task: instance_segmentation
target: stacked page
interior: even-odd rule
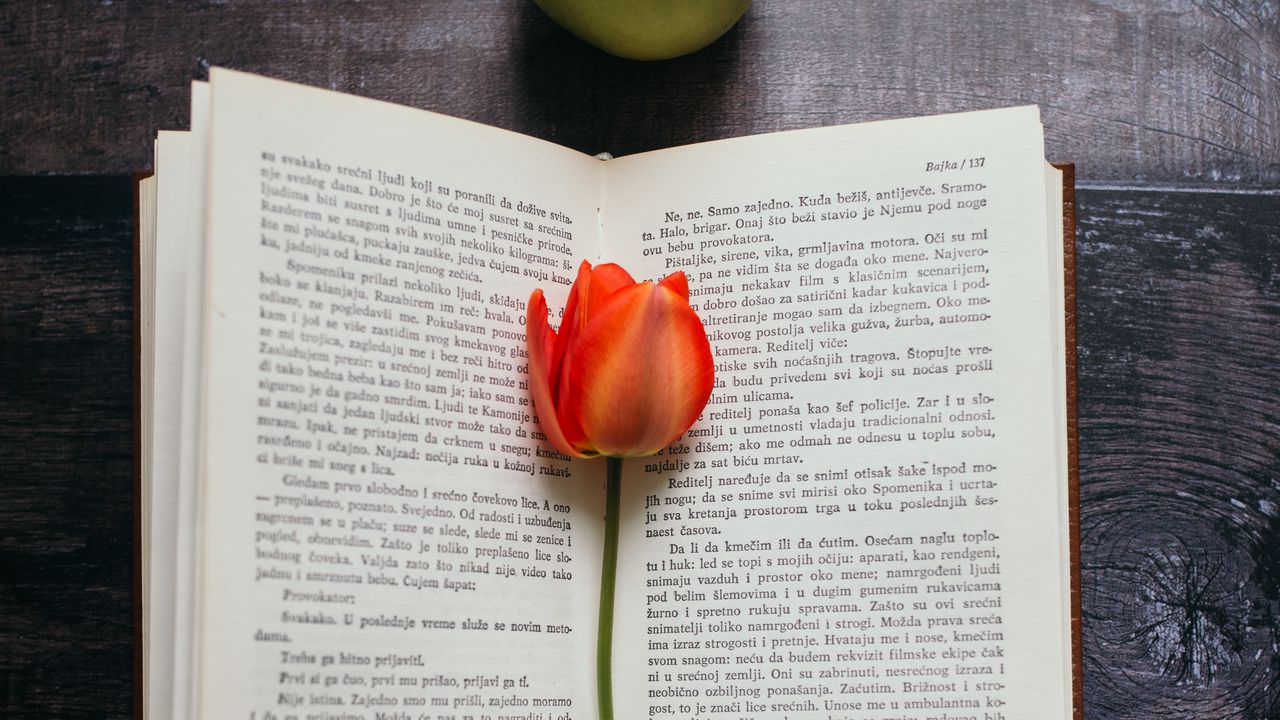
[[[155,176],[143,186],[144,452],[146,708],[151,717],[242,718],[593,719],[604,463],[567,458],[545,442],[527,389],[523,310],[532,289],[542,287],[555,314],[583,260],[619,263],[641,280],[683,269],[716,357],[716,390],[696,425],[658,456],[626,461],[613,666],[619,718],[1067,718],[1072,713],[1061,174],[1045,163],[1038,111],[1021,108],[755,136],[602,161],[540,140],[444,116],[218,69],[193,89],[191,132],[159,134]]]

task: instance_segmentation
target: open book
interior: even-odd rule
[[[1067,347],[1064,328],[1063,173],[1045,163],[1038,111],[1030,107],[764,135],[603,160],[518,134],[421,111],[218,69],[193,89],[191,132],[159,134],[155,175],[141,184],[146,708],[152,718],[589,720],[595,716],[594,675],[604,462],[569,460],[546,443],[527,392],[523,310],[532,289],[542,287],[555,313],[581,260],[619,263],[641,280],[683,269],[712,344],[718,378],[709,406],[687,434],[657,456],[626,461],[614,648],[615,702],[620,718],[1068,718],[1073,710]]]

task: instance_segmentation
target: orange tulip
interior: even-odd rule
[[[687,278],[677,271],[657,283],[636,283],[626,271],[613,263],[593,267],[584,260],[569,295],[559,333],[549,327],[547,304],[540,288],[530,298],[526,323],[529,361],[529,381],[541,427],[554,446],[573,457],[634,457],[654,454],[676,439],[691,426],[706,405],[713,385],[713,359],[703,325],[689,304]]]

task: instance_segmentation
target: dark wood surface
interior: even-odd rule
[[[0,3],[0,68],[4,68],[4,112],[0,114],[0,174],[125,173],[150,164],[150,137],[157,127],[185,128],[187,84],[194,72],[212,63],[430,109],[526,133],[586,151],[621,154],[707,139],[786,129],[1028,103],[1044,108],[1050,157],[1074,160],[1088,181],[1216,184],[1273,188],[1280,179],[1280,15],[1273,0],[1010,0],[983,2],[964,0],[820,0],[756,3],[724,39],[702,52],[668,63],[644,64],[611,58],[573,40],[526,0],[382,0],[314,2],[117,2]]]
[[[1280,339],[1280,208],[1275,197],[1215,193],[1083,191],[1078,232],[1078,321],[1082,563],[1086,709],[1089,718],[1280,718],[1280,649]]]
[[[133,619],[132,278],[131,181],[127,176],[0,179],[0,632],[0,718],[127,718],[133,699]]]
[[[117,2],[0,3],[0,155],[0,183],[0,718],[124,718],[134,702],[132,662],[131,171],[148,166],[154,130],[185,125],[188,81],[214,63],[446,112],[585,149],[621,153],[755,132],[1021,103],[1043,106],[1050,158],[1076,161],[1079,182],[1078,287],[1086,718],[1264,719],[1280,717],[1280,115],[1280,9],[1273,0],[956,2],[759,2],[727,37],[699,54],[655,65],[616,60],[578,43],[525,2],[285,2],[153,3]]]

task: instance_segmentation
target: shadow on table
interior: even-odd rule
[[[751,31],[747,17],[720,39],[701,51],[667,61],[641,62],[614,57],[581,41],[546,17],[533,3],[524,3],[516,39],[518,62],[516,85],[529,116],[542,126],[533,134],[592,154],[606,152],[622,155],[723,137],[719,120],[730,102],[744,102],[747,98],[739,60]]]

